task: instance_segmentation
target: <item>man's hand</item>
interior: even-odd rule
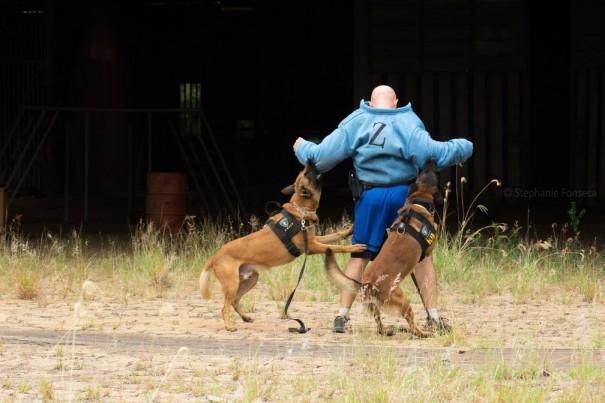
[[[305,141],[305,139],[301,137],[299,137],[294,143],[293,148],[294,152],[295,152],[299,144],[303,141]]]

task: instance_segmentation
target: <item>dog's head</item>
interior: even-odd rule
[[[437,166],[437,162],[435,158],[431,158],[421,170],[414,183],[410,185],[408,196],[408,200],[418,197],[430,197],[432,200],[434,205],[439,205],[443,204],[443,199],[438,187]]]
[[[323,180],[323,174],[318,172],[315,163],[312,159],[308,159],[305,167],[298,175],[294,183],[282,189],[282,193],[289,196],[296,197],[301,201],[307,199],[312,200],[318,205],[321,195]]]

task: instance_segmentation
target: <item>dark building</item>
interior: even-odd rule
[[[186,172],[187,214],[262,215],[267,201],[284,201],[279,192],[302,169],[290,150],[297,136],[321,140],[381,82],[397,90],[401,106],[410,101],[434,138],[467,137],[475,143],[475,154],[463,167],[444,170],[439,179],[456,187],[462,175],[468,179],[463,191],[470,202],[493,178],[502,181],[502,187],[491,186],[479,197],[490,209],[488,220],[532,210],[555,212],[554,222],[564,220],[571,202],[595,215],[605,206],[604,126],[605,6],[601,1],[457,0],[356,1],[150,0],[112,1],[8,0],[0,5],[0,172],[10,219],[20,213],[24,220],[43,222],[55,217],[61,222],[135,221],[146,217],[149,172]],[[326,175],[321,216],[335,217],[352,208],[345,179],[352,164],[346,161]]]

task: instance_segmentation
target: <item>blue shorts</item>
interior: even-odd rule
[[[360,198],[356,202],[354,209],[354,232],[352,238],[352,244],[362,243],[367,245],[369,251],[373,252],[372,260],[380,250],[387,236],[387,230],[397,217],[397,211],[404,206],[409,187],[408,185],[399,185],[390,187],[376,187],[363,191]]]

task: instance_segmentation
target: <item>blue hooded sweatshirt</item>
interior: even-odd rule
[[[460,138],[444,141],[436,141],[432,139],[419,118],[413,111],[410,103],[403,107],[389,109],[381,108],[371,108],[368,101],[361,100],[360,107],[339,123],[336,129],[318,144],[307,141],[301,142],[296,149],[295,154],[301,164],[305,165],[307,158],[313,158],[319,172],[326,172],[347,158],[352,158],[355,171],[360,180],[367,183],[386,186],[400,183],[414,179],[420,170],[431,157],[436,157],[439,170],[449,166],[464,162],[472,155],[473,145],[470,141]]]

